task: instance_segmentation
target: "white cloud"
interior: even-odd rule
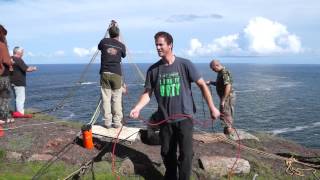
[[[312,0],[305,4],[300,0],[285,0],[279,1],[273,0],[265,1],[261,0],[251,1],[247,0],[241,1],[236,0],[224,1],[201,0],[201,4],[197,1],[169,0],[134,0],[130,1],[122,0],[116,1],[94,0],[60,0],[56,1],[42,0],[8,0],[0,1],[0,23],[6,26],[9,32],[7,38],[10,48],[17,44],[25,46],[28,50],[33,52],[35,59],[47,60],[53,62],[61,57],[78,63],[75,56],[84,56],[89,52],[79,49],[75,53],[73,47],[90,47],[101,39],[111,19],[118,20],[122,33],[126,38],[126,44],[131,50],[144,52],[154,48],[153,35],[158,31],[167,31],[174,35],[175,49],[187,49],[185,40],[196,39],[191,42],[188,54],[195,56],[199,54],[203,55],[222,54],[236,54],[243,53],[262,54],[269,49],[269,53],[276,52],[280,54],[284,53],[301,52],[300,36],[303,40],[304,46],[313,49],[319,48],[318,42],[320,38],[318,29],[319,25],[320,13],[318,9],[320,1]],[[245,34],[244,29],[250,26],[249,19],[260,14],[271,20],[271,25],[275,25],[275,20],[291,27],[284,29],[281,36],[271,40],[269,45],[265,47],[260,46],[257,39],[251,39],[258,43],[253,46],[249,40],[249,34]],[[139,55],[133,58],[143,61],[151,59],[155,55]],[[57,50],[63,50],[65,54],[54,52]],[[210,36],[210,33],[221,34],[218,36]],[[251,28],[259,24],[253,21]],[[300,33],[295,35],[291,32]],[[158,14],[160,8],[162,13]],[[255,35],[250,38],[257,38]],[[230,2],[234,6],[229,6]]]
[[[222,15],[218,14],[201,15],[191,14],[174,14],[176,15],[172,15],[165,20],[167,22],[172,23],[189,22],[190,22],[201,19],[206,19],[208,20],[213,19],[222,19],[223,17]]]
[[[210,49],[208,48],[203,46],[201,42],[196,38],[192,38],[194,39],[191,39],[190,44],[190,48],[187,52],[187,54],[191,56],[196,55],[201,55],[210,53]]]
[[[250,20],[248,24],[241,33],[234,34],[220,37],[221,38],[214,39],[212,43],[205,45],[197,38],[192,38],[190,41],[190,47],[188,51],[187,49],[187,54],[191,56],[202,56],[215,54],[224,55],[269,55],[280,54],[299,53],[303,52],[300,40],[298,36],[289,32],[288,31],[285,25],[279,23],[262,17],[255,17]]]
[[[233,35],[223,36],[214,40],[213,43],[205,45],[202,44],[199,39],[195,38],[191,39],[190,44],[190,49],[186,53],[190,56],[204,56],[208,55],[217,54],[223,55],[230,54],[241,53],[242,51],[237,42],[239,38],[239,34],[231,34]]]
[[[27,58],[28,57],[33,57],[31,58],[37,57],[44,58],[59,57],[65,56],[65,52],[61,50],[57,50],[59,51],[51,52],[36,52],[36,53],[29,51],[25,54]]]
[[[76,47],[73,49],[73,51],[77,56],[82,57],[88,56],[94,54],[96,52],[97,48],[98,47],[87,48],[89,49],[84,48],[80,48]]]
[[[66,53],[62,50],[59,50],[53,53],[55,54],[53,55],[58,56],[64,56],[65,54]]]
[[[29,51],[28,53],[27,51],[27,56],[34,57],[35,56],[34,53],[33,53]]]
[[[302,51],[300,39],[295,35],[288,32],[286,26],[281,24],[262,17],[258,17],[251,19],[244,31],[244,35],[249,42],[249,51],[251,51],[260,54],[288,53],[298,53]]]
[[[216,52],[222,52],[220,53],[227,52],[237,52],[241,51],[237,42],[237,41],[239,38],[239,34],[234,34],[232,35],[224,36],[214,40],[214,45],[208,47],[215,47],[212,49],[216,49]]]

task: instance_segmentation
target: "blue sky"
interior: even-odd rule
[[[136,63],[143,62],[151,63],[158,59],[154,45],[153,35],[157,32],[163,30],[172,34],[174,38],[174,51],[176,55],[188,58],[195,62],[208,62],[213,58],[218,58],[222,61],[230,63],[240,63],[244,62],[259,63],[293,63],[320,64],[320,10],[320,1],[316,0],[201,0],[194,1],[182,0],[119,0],[115,1],[105,0],[57,0],[53,1],[45,0],[1,0],[0,5],[0,21],[8,30],[8,41],[10,50],[15,46],[22,46],[25,50],[25,61],[30,64],[71,63],[88,63],[97,46],[103,36],[110,21],[114,19],[119,23],[123,41],[128,47],[131,56],[125,60]],[[99,57],[95,62],[99,62]]]

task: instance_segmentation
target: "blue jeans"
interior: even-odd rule
[[[13,90],[15,98],[16,111],[20,112],[20,113],[24,114],[24,110],[25,96],[25,86],[13,86]]]

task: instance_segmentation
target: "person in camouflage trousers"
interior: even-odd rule
[[[10,121],[11,123],[12,119],[9,119],[10,116],[9,110],[10,96],[10,82],[8,77],[0,77],[0,124],[2,124],[6,122],[8,122],[8,118]]]
[[[10,96],[10,85],[9,72],[13,70],[12,66],[12,62],[8,49],[6,37],[7,33],[7,30],[0,23],[0,125],[5,123],[14,122],[14,119],[10,118],[9,108]]]
[[[233,125],[234,117],[235,95],[233,88],[233,83],[232,76],[229,70],[226,69],[219,61],[220,60],[212,60],[210,64],[210,67],[215,73],[216,71],[217,75],[216,81],[207,81],[207,84],[216,86],[216,90],[218,95],[220,99],[220,111],[221,115],[220,118],[222,121],[224,125],[224,134],[228,135],[232,135],[234,131]]]

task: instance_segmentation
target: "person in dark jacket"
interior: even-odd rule
[[[12,64],[13,64],[9,53],[6,39],[7,31],[0,23],[0,124],[8,123],[11,122],[15,122],[13,121],[15,120],[10,117],[9,109],[10,95],[10,87],[9,72],[13,70],[12,68]]]

